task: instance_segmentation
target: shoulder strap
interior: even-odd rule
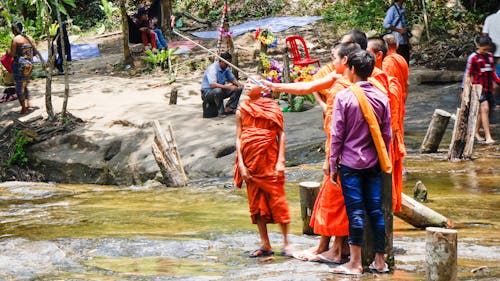
[[[348,88],[354,93],[354,94],[360,104],[360,108],[366,121],[368,124],[371,135],[376,148],[379,160],[380,166],[383,172],[388,173],[392,173],[392,166],[391,161],[389,158],[386,146],[381,134],[380,127],[374,114],[373,109],[360,86],[354,84]]]

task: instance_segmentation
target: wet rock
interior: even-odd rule
[[[104,160],[107,161],[111,160],[114,156],[118,154],[120,151],[122,143],[121,140],[116,140],[112,142],[111,142],[106,149],[104,155]]]
[[[417,182],[413,190],[414,192],[414,199],[421,202],[427,202],[427,189],[425,185],[420,181],[417,181]]]
[[[462,81],[464,71],[432,70],[426,70],[421,72],[416,73],[416,81],[421,84],[432,83],[447,83],[458,82]]]
[[[61,188],[53,184],[47,183],[33,183],[12,181],[10,182],[6,182],[0,183],[0,199],[8,201],[8,200],[15,201],[24,200],[22,201],[45,199],[62,197],[72,195],[75,193],[70,190]]]

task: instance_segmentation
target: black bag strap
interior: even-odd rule
[[[398,7],[397,7],[396,3],[394,4],[397,14],[398,12],[398,16],[399,16],[394,26],[397,27],[397,26],[400,22],[402,18],[402,16],[400,12]],[[406,24],[403,23],[403,28],[406,28]]]

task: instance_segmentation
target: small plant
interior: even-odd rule
[[[114,5],[111,1],[105,0],[101,0],[102,5],[99,5],[99,7],[103,12],[104,13],[106,18],[104,22],[104,26],[108,29],[110,29],[114,24],[114,18],[117,13],[120,9]]]
[[[14,151],[11,157],[10,158],[7,162],[7,166],[11,166],[15,164],[22,165],[23,165],[27,164],[28,160],[26,156],[25,150],[25,146],[33,141],[32,137],[25,136],[22,131],[17,131],[15,136],[13,140],[14,146]]]
[[[173,83],[176,79],[177,70],[178,66],[178,56],[174,54],[177,49],[178,48],[163,50],[155,53],[150,50],[145,51],[146,56],[143,56],[142,59],[147,62],[154,67],[159,67],[163,70],[168,69],[168,77],[169,83]]]

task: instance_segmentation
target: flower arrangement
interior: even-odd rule
[[[265,78],[267,80],[274,83],[282,83],[282,74],[283,70],[281,64],[276,60],[272,59],[270,60],[265,53],[261,53],[260,58],[261,61],[264,69],[263,75]]]
[[[271,31],[269,28],[260,28],[260,27],[256,30],[254,38],[259,41],[263,44],[267,46],[269,48],[273,48],[277,47],[278,41],[276,37]]]
[[[318,70],[318,68],[313,65],[303,67],[299,66],[294,66],[290,73],[291,80],[295,82],[308,82],[313,80],[313,76]]]

